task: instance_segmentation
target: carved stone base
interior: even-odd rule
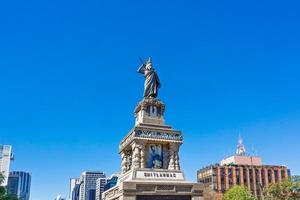
[[[195,183],[176,183],[168,182],[170,183],[140,182],[131,181],[129,182],[124,182],[105,192],[103,196],[103,200],[204,200],[203,196],[202,185]]]
[[[159,100],[155,98],[144,98],[138,105],[135,110],[135,125],[120,143],[119,150],[122,160],[122,173],[117,185],[109,190],[103,193],[102,200],[203,200],[203,193],[202,184],[187,182],[183,173],[180,169],[179,149],[183,141],[183,137],[181,131],[176,130],[164,123],[164,115],[165,105]]]
[[[145,168],[141,169],[133,169],[126,173],[121,175],[119,179],[119,182],[133,181],[140,181],[159,182],[170,182],[168,181],[175,182],[186,182],[186,180],[183,172],[179,170],[158,169],[152,169]]]
[[[121,176],[117,185],[104,193],[103,196],[103,200],[203,200],[203,188],[202,184],[194,183],[190,183],[186,181],[183,172],[176,170],[162,170],[136,169],[138,170],[133,170]]]

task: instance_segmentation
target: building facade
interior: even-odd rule
[[[10,194],[17,197],[20,200],[29,200],[30,198],[31,177],[30,173],[26,172],[18,171],[12,171],[14,172],[10,172],[8,179],[7,190],[8,194]]]
[[[100,178],[106,179],[106,175],[102,172],[88,171],[86,171],[82,173],[79,180],[80,181],[79,194],[79,200],[96,200],[96,197],[97,181]]]
[[[80,184],[80,180],[77,178],[71,178],[70,181],[70,185],[69,200],[79,200],[79,194]]]
[[[105,178],[98,178],[96,182],[96,200],[101,200],[102,198],[102,194],[105,190],[105,185],[107,184],[107,180],[109,179]]]
[[[291,178],[293,182],[300,182],[300,176],[298,175],[293,175]]]
[[[263,165],[260,157],[254,156],[246,156],[241,150],[236,152],[242,152],[242,154],[238,154],[234,156],[229,157],[221,161],[220,164],[215,164],[198,170],[197,175],[197,179],[199,183],[203,183],[206,190],[211,193],[209,199],[220,199],[223,193],[225,193],[227,190],[236,185],[244,186],[256,196],[259,197],[262,195],[263,189],[264,187],[268,187],[271,183],[277,183],[284,179],[290,178],[290,173],[289,169],[285,166],[271,165]],[[238,147],[244,148],[239,143]]]
[[[113,187],[117,184],[118,179],[120,175],[118,174],[113,174],[109,179],[108,177],[106,184],[104,186],[104,191],[105,191]]]
[[[10,168],[10,162],[13,158],[12,150],[12,146],[8,145],[0,145],[0,172],[4,177],[4,182],[0,185],[5,186],[6,186],[8,181],[8,179]]]
[[[258,196],[262,194],[264,187],[268,187],[270,183],[275,183],[279,182],[283,179],[286,179],[290,177],[290,173],[286,166],[264,165],[259,166],[243,165],[226,165],[222,166],[217,164],[202,169],[198,171],[198,182],[204,184],[206,188],[210,188],[214,191],[218,193],[223,193],[233,186],[238,185],[247,187],[249,191],[251,191],[253,195]]]

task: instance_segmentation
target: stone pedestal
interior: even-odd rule
[[[164,114],[165,106],[160,100],[153,98],[146,98],[138,104],[135,110],[135,126],[120,143],[119,150],[122,160],[122,172],[117,185],[104,193],[103,200],[203,200],[203,191],[202,184],[194,183],[190,183],[186,181],[184,174],[180,169],[179,154],[179,150],[183,140],[181,131],[174,130],[172,127],[164,124]]]
[[[185,180],[184,174],[180,171],[176,170],[150,169],[133,169],[120,177],[118,185],[105,192],[103,198],[106,200],[130,200],[128,199],[137,200],[191,200],[203,200],[203,189],[201,184],[190,183]]]

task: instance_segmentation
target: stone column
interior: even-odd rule
[[[240,179],[240,185],[243,186],[244,186],[244,180],[243,167],[239,167]]]
[[[145,164],[146,160],[145,162],[145,144],[144,143],[140,145],[140,166],[141,168],[145,168],[146,167]]]
[[[233,185],[236,185],[236,167],[233,166],[232,169],[232,177]]]
[[[176,170],[180,170],[179,155],[179,145],[177,144],[175,151],[175,168]]]
[[[135,141],[132,145],[133,158],[132,159],[132,168],[134,169],[136,169],[140,168],[140,150],[139,146]]]
[[[287,167],[285,167],[285,173],[284,173],[285,175],[285,179],[288,179],[289,178],[288,173]]]
[[[251,191],[250,182],[250,176],[249,169],[250,168],[246,167],[246,181],[247,181],[246,185],[248,190]]]
[[[257,196],[257,191],[256,188],[257,190],[256,185],[256,172],[255,168],[252,168],[252,179],[253,191],[253,195],[256,196]]]
[[[273,185],[275,182],[275,177],[274,168],[271,168],[271,178]]]
[[[169,147],[168,145],[164,144],[163,147],[163,169],[168,169],[170,156]]]
[[[224,171],[225,175],[224,179],[225,177],[225,190],[228,190],[229,188],[229,177],[228,170],[228,166],[224,166]]]
[[[121,152],[121,160],[122,158],[121,168],[122,174],[126,173],[127,169],[127,161],[126,154],[123,152]]]
[[[278,167],[277,170],[277,177],[278,175],[277,179],[278,177],[278,182],[281,182],[282,178],[281,173],[281,167]]]
[[[221,192],[222,191],[221,184],[221,173],[220,166],[217,166],[217,188],[218,192]]]
[[[128,171],[132,169],[132,150],[130,154],[126,154],[126,171]]]
[[[169,153],[170,157],[168,169],[170,170],[174,170],[175,168],[175,154],[176,150],[175,148],[175,144],[171,143],[169,147]]]
[[[261,168],[258,168],[258,180],[259,190],[259,194],[257,195],[262,195],[262,191],[263,187],[262,189],[263,185],[262,178],[261,172],[262,172]]]
[[[175,163],[174,162],[175,165],[175,170],[179,170],[180,169],[179,164],[179,157],[178,152],[175,152],[174,156],[175,158],[174,157]]]
[[[263,168],[264,172],[265,188],[266,187],[270,186],[269,185],[269,181],[268,172],[268,168]]]

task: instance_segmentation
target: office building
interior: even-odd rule
[[[239,142],[236,155],[223,159],[220,164],[216,164],[208,166],[198,170],[197,174],[197,178],[199,183],[203,183],[205,188],[211,193],[207,199],[221,199],[223,192],[224,194],[227,190],[236,185],[244,186],[256,196],[259,197],[262,195],[263,189],[264,187],[268,187],[270,183],[276,183],[282,180],[290,177],[290,173],[289,169],[285,166],[281,165],[263,165],[260,157],[256,156],[249,156],[245,155],[245,149],[242,141],[240,138]]]
[[[8,179],[10,168],[10,162],[13,158],[12,151],[12,146],[8,145],[0,145],[0,173],[4,176],[4,180],[2,184],[0,185],[5,186],[6,186],[8,181]]]
[[[98,178],[96,184],[96,200],[101,200],[102,198],[102,194],[105,190],[105,186],[107,182],[107,178],[101,177],[102,178]]]
[[[109,179],[108,177],[106,184],[104,186],[104,191],[105,191],[113,187],[117,184],[118,179],[120,175],[118,174],[113,174]]]
[[[79,200],[79,194],[80,184],[80,180],[77,178],[71,178],[70,181],[70,193],[69,193],[70,195],[69,200]]]
[[[115,186],[117,183],[119,176],[119,174],[114,174],[109,178],[101,178],[97,179],[96,190],[96,200],[102,200],[102,193],[107,190]]]
[[[12,171],[14,172],[10,172],[8,179],[7,190],[8,194],[10,194],[17,197],[20,200],[29,200],[30,198],[31,177],[30,173],[26,172],[18,171]]]
[[[79,180],[80,182],[79,196],[79,200],[96,200],[96,192],[97,180],[100,178],[106,179],[106,175],[102,172],[88,171],[86,171],[82,173]]]

